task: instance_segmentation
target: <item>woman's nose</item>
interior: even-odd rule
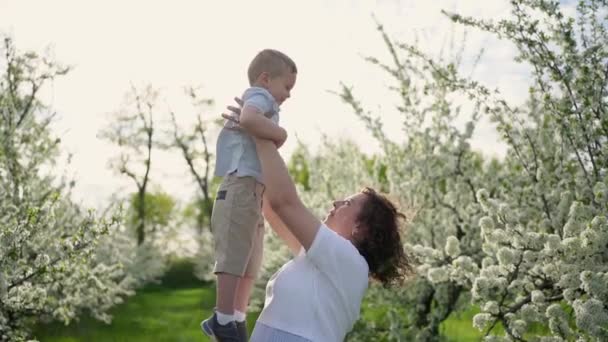
[[[344,204],[344,201],[334,201],[333,204],[334,208],[336,209]]]

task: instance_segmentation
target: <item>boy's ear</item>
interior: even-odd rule
[[[260,82],[265,85],[269,85],[268,84],[270,80],[270,74],[267,72],[262,72],[259,77]]]

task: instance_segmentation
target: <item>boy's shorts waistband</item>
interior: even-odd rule
[[[232,172],[234,173],[229,174],[224,177],[223,182],[224,186],[229,186],[227,185],[238,183],[245,184],[249,184],[253,187],[255,187],[255,193],[261,195],[265,189],[265,185],[259,182],[255,177],[251,176],[243,176],[239,177],[236,172]]]

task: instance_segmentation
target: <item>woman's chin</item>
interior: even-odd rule
[[[327,216],[324,221],[323,223],[331,230],[334,230],[334,223],[331,216]]]

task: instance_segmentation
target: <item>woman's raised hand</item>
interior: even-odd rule
[[[240,106],[237,107],[229,105],[228,104],[227,109],[231,112],[229,113],[222,113],[221,116],[225,119],[233,122],[237,124],[237,126],[240,122],[239,117],[240,117],[241,109],[242,104],[243,106],[243,102],[239,97],[235,97],[234,99],[236,103]]]

